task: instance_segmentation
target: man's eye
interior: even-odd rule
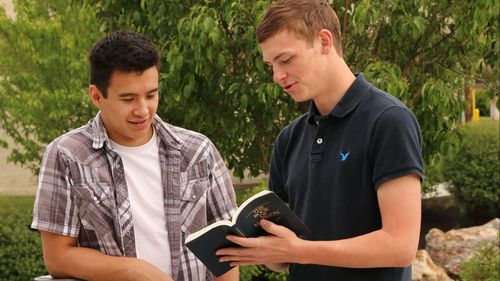
[[[134,99],[130,98],[126,98],[128,99],[122,99],[122,101],[126,102],[130,102]]]
[[[282,63],[287,64],[291,62],[292,58],[289,58],[285,60],[282,60]]]

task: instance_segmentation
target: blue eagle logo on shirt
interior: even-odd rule
[[[350,153],[350,151],[344,152],[344,154],[341,150],[339,153],[340,159],[342,161],[346,161]]]

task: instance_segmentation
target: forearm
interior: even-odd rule
[[[136,258],[109,256],[93,249],[78,247],[71,247],[64,251],[45,259],[48,271],[53,277],[74,277],[85,280],[138,280],[143,278],[141,275],[147,272],[156,272],[156,276],[161,276],[163,273],[147,262]],[[163,278],[157,280],[167,280],[169,279]]]
[[[234,267],[234,268],[222,275],[218,277],[214,277],[214,280],[217,281],[238,281],[239,279],[239,267]]]
[[[405,267],[410,265],[416,253],[418,242],[418,236],[414,239],[405,239],[392,235],[388,232],[383,230],[379,230],[367,234],[352,238],[342,240],[328,241],[307,241],[303,240],[295,251],[297,253],[295,262],[305,264],[317,264],[329,266],[334,266],[356,268],[383,267]]]

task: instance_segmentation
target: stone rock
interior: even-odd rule
[[[431,229],[426,236],[426,249],[435,263],[443,267],[449,273],[457,277],[461,270],[461,263],[471,258],[474,254],[479,246],[485,241],[492,242],[496,241],[499,232],[500,218],[496,218],[481,226],[452,230],[445,233],[438,229]]]
[[[417,253],[412,265],[412,281],[450,281],[454,280],[447,275],[445,270],[441,267],[435,264],[432,260],[429,254],[426,250],[419,250]]]

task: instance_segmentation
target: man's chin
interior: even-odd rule
[[[309,99],[306,98],[302,96],[298,95],[291,95],[292,98],[295,102],[300,103],[308,101]]]

